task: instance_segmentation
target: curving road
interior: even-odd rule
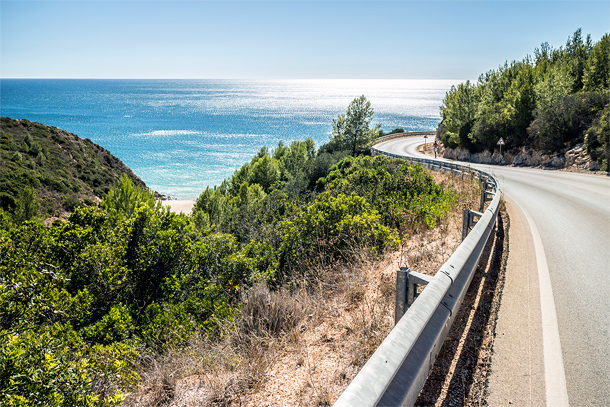
[[[497,322],[488,405],[571,406],[610,406],[610,177],[535,169],[472,164],[472,166],[494,175],[505,197],[511,224],[509,235],[510,249],[504,290]],[[415,149],[425,141],[421,136],[391,140],[375,145],[378,149],[400,155],[423,156]]]

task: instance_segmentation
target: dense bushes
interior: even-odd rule
[[[598,148],[603,142],[597,141],[604,106],[608,106],[610,94],[609,83],[610,36],[606,34],[598,43],[593,44],[590,37],[583,39],[580,28],[568,40],[565,46],[554,50],[546,43],[536,50],[534,59],[527,57],[522,61],[507,63],[496,71],[490,71],[480,76],[476,85],[469,82],[450,88],[441,107],[442,120],[437,130],[437,135],[449,149],[464,148],[473,153],[497,149],[497,141],[501,136],[506,144],[505,151],[523,147],[540,149],[547,153],[562,153],[580,143],[584,142],[602,166],[608,155]],[[584,138],[588,131],[596,136]]]
[[[544,151],[561,151],[567,148],[571,148],[579,143],[583,143],[585,132],[592,126],[594,121],[599,121],[600,113],[608,102],[607,98],[598,93],[581,92],[560,99],[551,105],[536,111],[536,117],[528,130],[535,140],[534,146]]]
[[[591,156],[598,164],[602,170],[610,171],[609,161],[610,163],[610,104],[607,104],[601,114],[596,118],[592,126],[587,131],[585,137],[585,144],[588,152]]]
[[[137,381],[137,359],[147,347],[158,351],[181,344],[197,330],[214,332],[219,320],[231,317],[236,311],[240,288],[252,285],[252,279],[266,273],[264,254],[239,244],[232,235],[198,233],[191,218],[144,204],[120,217],[99,208],[77,208],[68,221],[51,228],[32,222],[16,226],[3,215],[0,238],[0,335],[6,343],[0,350],[0,399],[4,405],[34,403],[38,400],[55,405],[107,405],[121,400],[121,394]]]
[[[272,155],[265,149],[219,188],[205,190],[196,202],[194,217],[212,221],[214,230],[236,236],[240,242],[250,244],[263,244],[277,268],[271,270],[267,267],[267,276],[274,275],[283,281],[338,261],[350,261],[356,248],[361,253],[367,250],[374,255],[397,244],[397,237],[416,227],[433,228],[439,218],[444,217],[455,202],[455,196],[436,184],[423,168],[410,165],[400,160],[368,156],[346,157],[330,168],[324,177],[297,185],[281,179],[266,193],[258,183],[249,184],[251,170],[261,159],[277,160],[279,168],[285,168],[276,151],[290,152],[295,146],[287,148],[280,144]],[[309,158],[314,162],[320,154]],[[241,181],[241,188],[235,185]]]
[[[242,201],[242,207],[254,206],[266,212],[240,222],[259,222],[265,217],[267,223],[258,227],[274,229],[274,233],[238,237],[197,226],[197,217],[172,213],[158,205],[149,205],[144,191],[124,179],[99,207],[78,207],[66,222],[50,228],[36,222],[14,223],[2,213],[0,229],[0,335],[5,343],[0,349],[0,399],[4,405],[20,405],[39,402],[60,405],[115,405],[138,379],[138,360],[146,351],[160,352],[185,343],[191,335],[202,331],[213,335],[221,321],[233,318],[238,312],[241,291],[262,282],[275,286],[307,274],[308,268],[351,259],[356,248],[375,256],[397,243],[398,235],[395,229],[385,225],[379,212],[363,196],[328,191],[299,202],[276,190],[260,199]],[[126,206],[122,196],[140,197]],[[221,224],[232,224],[221,217]]]
[[[446,215],[450,207],[455,201],[455,197],[442,187],[435,184],[431,176],[420,166],[405,165],[402,161],[389,159],[383,156],[372,157],[361,156],[354,158],[350,157],[343,160],[332,168],[328,176],[323,180],[327,190],[331,193],[356,194],[363,197],[380,213],[383,224],[392,228],[411,227],[421,225],[431,228],[435,227],[437,220]]]
[[[353,193],[348,196],[341,194],[334,196],[328,193],[324,193],[316,198],[314,202],[280,224],[283,242],[280,251],[284,268],[292,274],[307,271],[308,266],[317,265],[325,266],[340,261],[348,261],[353,258],[356,250],[370,250],[373,255],[383,252],[387,247],[395,246],[398,242],[398,236],[396,232],[382,224],[380,215],[365,199]]]

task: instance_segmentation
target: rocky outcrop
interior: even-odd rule
[[[565,153],[565,168],[596,171],[599,170],[599,166],[596,162],[592,160],[590,156],[587,152],[583,144],[578,144],[577,146],[570,150]]]
[[[504,153],[501,156],[497,150],[492,154],[488,151],[480,153],[469,153],[468,150],[460,148],[456,149],[443,148],[443,156],[446,158],[485,164],[495,164],[519,166],[542,167],[548,168],[565,169],[576,171],[599,171],[599,165],[591,158],[583,144],[578,144],[577,146],[569,150],[565,154],[549,155],[541,151],[528,149],[524,147],[519,149]]]

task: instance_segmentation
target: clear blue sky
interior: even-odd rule
[[[445,79],[476,79],[480,73],[496,68],[505,61],[520,60],[545,41],[557,49],[579,27],[596,42],[610,30],[610,4],[609,0],[591,1],[246,1],[0,1],[0,76],[5,78],[368,78]]]

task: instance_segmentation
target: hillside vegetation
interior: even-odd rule
[[[442,121],[437,130],[437,138],[441,139],[445,147],[452,149],[460,148],[475,152],[498,149],[498,138],[503,138],[506,144],[503,150],[516,152],[521,148],[541,150],[545,154],[561,154],[583,142],[587,152],[602,170],[608,170],[608,160],[610,156],[610,37],[607,33],[595,44],[588,35],[585,40],[579,28],[568,40],[565,46],[555,50],[546,43],[535,50],[533,59],[529,56],[520,61],[515,61],[481,75],[476,83],[466,82],[452,88],[446,95],[441,108]],[[496,161],[503,162],[499,156]]]
[[[123,163],[105,149],[88,139],[84,139],[60,129],[24,120],[16,120],[4,117],[0,120],[0,209],[21,221],[33,218],[60,217],[72,211],[78,205],[90,206],[100,201],[124,173],[137,185],[144,186],[143,182]]]
[[[95,193],[108,192],[99,205],[76,206],[67,221],[46,226],[37,221],[24,221],[0,209],[0,404],[7,406],[41,405],[84,406],[120,404],[154,368],[157,359],[183,348],[195,360],[220,361],[232,371],[247,361],[257,340],[293,330],[305,315],[292,299],[302,293],[323,289],[321,275],[331,276],[343,264],[355,269],[362,259],[375,259],[417,231],[433,229],[460,200],[451,185],[439,186],[424,169],[399,160],[350,154],[366,151],[379,132],[370,122],[373,112],[365,97],[353,101],[347,114],[336,119],[330,143],[317,149],[311,140],[280,144],[271,151],[265,148],[221,185],[201,193],[192,215],[171,213],[156,200],[154,194],[124,175],[117,184],[113,175],[101,175],[104,163],[121,169],[122,165],[88,142],[76,139],[57,129],[51,130],[48,145],[35,135],[46,128],[29,123],[8,121],[2,136],[6,143],[29,146],[19,151],[21,161],[34,162],[33,147],[55,168],[77,161],[84,178],[59,178],[51,166],[11,164],[9,170],[24,174],[46,186],[53,176],[61,192],[90,186]],[[220,357],[188,348],[195,339],[215,344],[228,337],[236,338]],[[168,404],[174,392],[166,377],[147,404]],[[2,178],[2,182],[14,182],[13,196],[18,191],[17,180]],[[95,163],[95,172],[85,173],[87,163]]]

